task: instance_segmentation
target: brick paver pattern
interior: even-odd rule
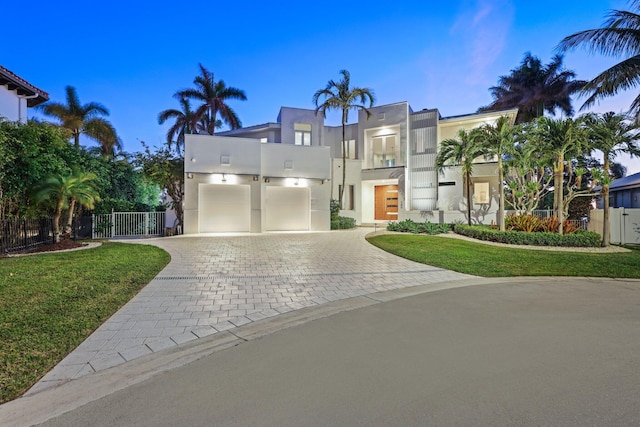
[[[358,229],[347,231],[316,233],[291,233],[232,236],[183,236],[145,240],[135,242],[156,245],[171,253],[171,262],[129,302],[101,326],[36,385],[33,391],[111,367],[141,356],[279,314],[332,301],[406,287],[466,279],[471,276],[412,262],[389,254],[367,243],[364,237],[372,229]]]

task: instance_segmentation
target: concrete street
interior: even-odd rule
[[[44,426],[194,426],[439,425],[485,426],[506,425],[619,426],[640,425],[640,281],[572,278],[469,279],[458,284],[478,284],[429,292],[429,286],[350,298],[350,310],[295,326],[269,324],[296,313],[267,319],[181,346],[183,361],[188,353],[195,357],[187,363],[168,369],[158,369],[163,356],[168,367],[180,357],[174,350],[160,352],[0,406],[0,419],[19,426],[46,420]],[[202,348],[207,342],[218,350],[207,352]],[[410,298],[401,298],[402,292],[417,293]],[[220,341],[222,334],[230,334],[226,342]],[[135,383],[132,378],[147,378]]]

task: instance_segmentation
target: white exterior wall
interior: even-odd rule
[[[315,147],[261,143],[258,139],[210,136],[206,135],[185,135],[185,188],[184,211],[184,234],[200,233],[203,228],[211,229],[213,224],[200,218],[201,214],[200,207],[203,201],[199,199],[204,193],[211,201],[217,189],[225,189],[221,186],[236,186],[239,190],[249,187],[250,199],[250,230],[241,229],[237,231],[263,232],[268,230],[267,215],[267,187],[308,188],[309,200],[309,230],[328,230],[330,225],[329,199],[330,195],[330,164],[330,147]],[[234,224],[221,224],[219,228],[227,232]],[[244,210],[238,216],[249,215]],[[299,221],[293,225],[299,229]],[[246,206],[246,202],[238,205]],[[207,209],[212,212],[211,205]]]
[[[20,121],[26,124],[27,118],[27,103],[26,99],[19,97],[16,91],[9,91],[6,86],[0,86],[0,115],[9,121]]]

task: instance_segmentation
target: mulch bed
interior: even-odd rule
[[[29,253],[33,253],[48,252],[64,250],[73,249],[84,246],[87,244],[68,239],[64,239],[59,242],[52,244],[38,246],[27,252]]]

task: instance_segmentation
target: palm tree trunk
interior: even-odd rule
[[[79,137],[80,133],[79,130],[77,130],[73,132],[74,136],[74,146],[76,150],[79,150],[80,147],[79,142]]]
[[[558,233],[563,234],[563,186],[564,158],[563,154],[559,154],[557,160],[557,164],[554,171],[554,195],[556,207],[556,216],[558,220],[559,224]]]
[[[504,183],[502,158],[499,154],[498,159],[498,174],[499,196],[499,213],[498,218],[500,231],[505,231],[504,216]]]
[[[466,174],[466,178],[467,198],[467,209],[468,225],[470,226],[472,225],[471,220],[471,204],[472,200],[470,188],[470,174],[467,170]]]
[[[63,199],[61,198],[57,203],[53,221],[54,231],[54,239],[55,243],[59,243],[60,241],[60,219],[62,211],[63,203]]]
[[[65,234],[70,234],[72,229],[73,223],[74,212],[76,203],[76,199],[72,198],[70,203],[69,210],[69,214],[67,224],[67,226],[65,230]]]
[[[346,177],[346,145],[345,136],[346,130],[345,132],[346,122],[346,114],[347,110],[343,108],[342,121],[342,184],[341,188],[339,192],[339,205],[341,210],[343,205],[342,206],[343,197],[345,189]]]

